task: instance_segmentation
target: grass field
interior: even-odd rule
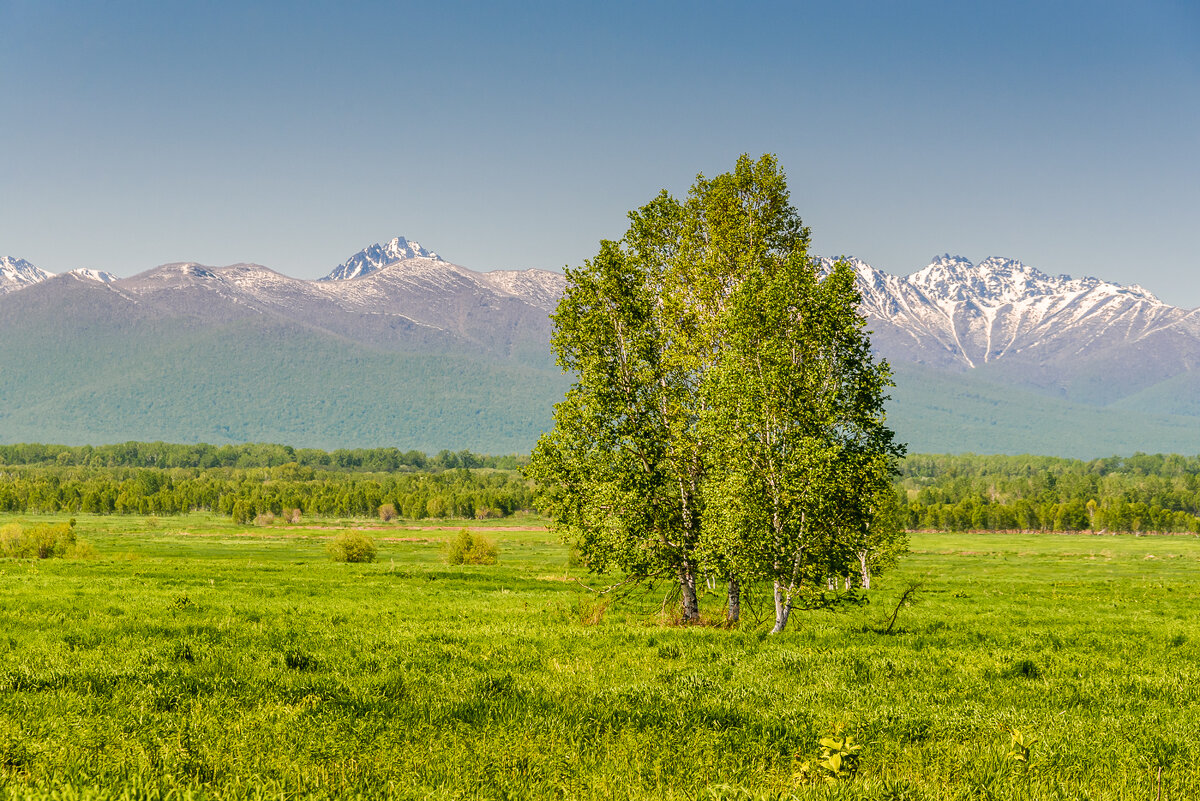
[[[214,517],[195,515],[160,519],[79,517],[78,531],[98,552],[91,560],[0,561],[0,796],[20,798],[568,798],[1183,799],[1200,797],[1200,544],[1194,537],[918,533],[900,570],[879,579],[866,606],[795,614],[790,632],[773,638],[749,619],[740,630],[673,627],[659,613],[666,587],[635,594],[605,610],[568,575],[567,550],[533,520],[517,520],[488,532],[502,548],[498,566],[451,568],[442,563],[442,542],[455,532],[365,521],[251,530]],[[376,528],[380,560],[371,564],[334,564],[323,549],[338,527]],[[818,739],[840,730],[862,745],[857,776],[825,780]],[[901,610],[893,635],[876,630],[912,580],[925,580],[913,606]],[[721,598],[705,598],[708,615],[719,618]]]

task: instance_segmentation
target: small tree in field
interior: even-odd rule
[[[490,539],[480,534],[472,534],[464,527],[459,531],[458,535],[447,543],[447,562],[451,565],[473,564],[478,565],[491,565],[497,562],[499,550],[495,543]]]
[[[383,522],[389,522],[393,520],[397,517],[397,512],[395,506],[390,503],[384,503],[378,509],[378,513],[379,519]]]
[[[326,545],[327,552],[332,559],[339,562],[359,563],[374,562],[377,555],[377,546],[373,539],[359,532],[347,531],[337,536]]]

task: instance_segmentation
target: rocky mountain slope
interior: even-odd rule
[[[397,443],[412,447],[467,447],[487,451],[527,449],[549,420],[550,409],[567,384],[548,354],[549,318],[565,285],[563,275],[539,270],[478,272],[450,263],[417,243],[399,237],[361,250],[318,281],[298,280],[252,263],[216,268],[190,263],[164,265],[123,280],[89,270],[51,275],[20,259],[0,259],[0,438],[62,440],[54,432],[73,430],[78,441],[112,440],[115,422],[91,432],[87,403],[115,404],[112,422],[146,414],[132,400],[156,395],[162,439],[266,439],[324,445]],[[1088,278],[1053,277],[1017,261],[992,258],[977,264],[948,255],[903,278],[853,260],[876,350],[895,365],[899,382],[892,417],[914,450],[1021,450],[1088,455],[1135,449],[1200,451],[1200,311],[1172,308],[1144,289]],[[307,390],[247,391],[254,379],[229,368],[228,361],[258,365],[258,375],[293,375]],[[273,428],[254,423],[254,414],[282,415],[296,424]],[[350,428],[336,416],[348,406],[361,408]],[[167,375],[198,403],[181,405]],[[157,357],[185,367],[147,371]],[[366,409],[389,424],[374,430]],[[397,369],[421,381],[407,384],[391,372]],[[122,399],[121,380],[138,386]]]

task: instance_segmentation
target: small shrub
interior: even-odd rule
[[[394,505],[390,503],[381,505],[378,509],[378,516],[382,522],[389,522],[397,518],[397,511]]]
[[[447,552],[447,562],[452,565],[474,564],[483,565],[491,565],[497,563],[498,553],[498,547],[491,539],[478,534],[473,535],[464,527],[453,540],[448,543]]]
[[[840,728],[833,734],[819,739],[821,750],[819,759],[814,763],[805,761],[800,767],[795,778],[804,783],[822,781],[831,785],[843,779],[852,779],[857,775],[860,765],[862,745],[854,742],[854,738],[849,735],[842,735]]]
[[[374,562],[377,554],[377,547],[373,539],[359,532],[344,532],[336,537],[326,545],[327,552],[334,561],[354,563]]]
[[[43,524],[27,527],[13,523],[0,528],[0,556],[23,559],[36,559],[59,558],[75,554],[79,544],[75,532],[75,521],[73,517],[67,524]]]
[[[269,512],[256,515],[254,522],[256,526],[269,526],[275,523],[275,517],[273,513]]]
[[[294,508],[289,510],[285,510],[284,516],[286,521],[287,522],[294,525],[300,523],[302,518],[302,511],[298,508]]]

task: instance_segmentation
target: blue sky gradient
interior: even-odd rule
[[[365,245],[403,234],[475,270],[576,265],[625,229],[625,214],[664,188],[682,195],[697,175],[727,171],[741,152],[778,154],[818,253],[855,255],[890,273],[909,273],[944,251],[978,260],[994,255],[1017,258],[1047,272],[1141,283],[1172,304],[1200,307],[1200,7],[1193,2],[635,3],[197,3],[0,1],[0,255],[19,256],[53,272],[88,266],[127,276],[168,261],[257,262],[290,275],[314,279]]]

